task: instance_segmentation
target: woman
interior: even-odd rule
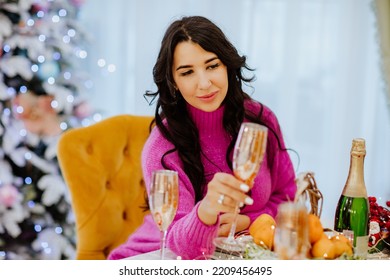
[[[270,109],[252,99],[242,90],[242,83],[252,81],[241,74],[244,69],[251,70],[246,64],[246,58],[240,55],[217,26],[204,17],[195,16],[183,18],[172,23],[165,34],[153,73],[158,90],[154,93],[148,92],[147,96],[158,97],[154,126],[142,152],[142,165],[146,185],[149,189],[152,171],[159,169],[168,169],[177,171],[179,175],[179,200],[177,214],[168,230],[167,245],[173,252],[185,259],[192,259],[205,254],[211,254],[214,250],[213,239],[218,236],[226,236],[229,231],[236,203],[243,205],[239,214],[237,231],[245,230],[255,218],[265,212],[275,217],[279,203],[293,199],[296,191],[295,176],[292,163],[285,147],[277,119]],[[263,124],[269,128],[267,150],[260,170],[252,186],[247,186],[232,175],[232,152],[241,123],[248,121]],[[160,243],[160,233],[149,214],[144,222],[134,234],[130,236],[126,243],[111,252],[108,259],[118,259],[159,249]]]

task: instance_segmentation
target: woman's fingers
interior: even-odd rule
[[[208,188],[206,196],[202,200],[198,209],[198,214],[201,220],[206,224],[213,224],[220,213],[233,213],[240,210],[237,206],[241,207],[245,204],[249,205],[253,204],[253,199],[246,194],[250,187],[244,184],[232,175],[227,173],[216,173],[213,178],[208,184]]]
[[[229,234],[231,226],[231,224],[224,224],[219,227],[217,235],[220,237],[227,237]]]
[[[229,233],[232,224],[234,219],[234,215],[231,213],[224,213],[219,216],[220,222],[220,226],[218,232],[218,236],[227,236]],[[250,219],[248,216],[239,214],[237,218],[236,232],[238,232],[244,230],[248,228],[250,224]]]
[[[209,191],[214,192],[214,198],[217,203],[229,207],[235,207],[237,203],[241,203],[240,207],[244,204],[250,205],[253,204],[253,199],[246,194],[247,191],[249,191],[249,187],[237,179],[232,175],[224,173],[216,173],[213,179],[209,184]]]

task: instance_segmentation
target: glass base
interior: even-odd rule
[[[239,242],[239,240],[229,238],[225,237],[218,237],[214,239],[214,244],[220,251],[225,252],[223,251],[231,253],[232,252],[238,252],[236,253],[243,252],[245,249],[245,243]]]

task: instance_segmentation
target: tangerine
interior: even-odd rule
[[[351,243],[350,239],[349,239],[345,236],[342,234],[337,234],[333,236],[332,235],[331,240],[339,240],[347,244],[351,247],[352,247],[352,243]]]
[[[328,238],[320,238],[318,241],[313,244],[311,251],[312,256],[315,258],[333,259],[336,257],[335,250],[335,246],[333,242]]]
[[[337,234],[337,235],[332,236],[330,240],[334,243],[335,251],[335,257],[338,257],[342,255],[342,254],[346,254],[348,256],[352,256],[353,254],[352,244],[350,240],[348,238],[341,234]]]
[[[351,246],[347,243],[337,239],[331,239],[332,243],[333,242],[335,250],[335,256],[336,258],[344,254],[348,255],[346,256],[351,256],[353,255],[353,251]]]
[[[276,222],[272,216],[268,214],[264,213],[263,213],[253,221],[249,228],[249,232],[251,236],[252,236],[255,243],[259,245],[267,248],[271,250],[273,249],[274,239],[274,235],[276,226]]]

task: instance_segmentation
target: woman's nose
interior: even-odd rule
[[[211,81],[207,74],[203,73],[202,73],[200,74],[199,75],[199,82],[198,80],[199,85],[199,89],[203,90],[207,90],[210,86],[211,85]]]

